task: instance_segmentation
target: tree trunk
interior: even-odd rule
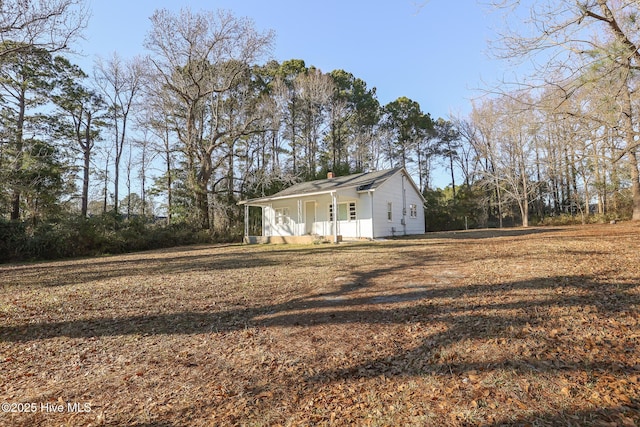
[[[90,167],[90,150],[84,149],[83,152],[84,161],[83,168],[83,182],[82,186],[81,207],[81,215],[83,218],[87,218],[88,208],[88,193],[89,189]]]
[[[449,150],[449,154],[450,166],[452,185],[452,195],[454,203],[455,203],[456,199],[455,176],[454,171],[454,163],[453,152],[450,148]]]
[[[120,153],[119,128],[118,124],[117,115],[117,111],[113,113],[116,114],[114,119],[115,133],[115,147],[114,170],[114,204],[113,208],[115,214],[118,214],[119,206],[119,167],[121,152]]]
[[[167,176],[166,180],[167,190],[167,224],[171,224],[172,214],[172,178],[171,157],[170,134],[169,128],[165,121],[164,132],[164,152],[166,163],[166,172]]]
[[[528,199],[525,197],[520,205],[521,212],[522,218],[522,227],[528,227],[529,225],[529,213]]]
[[[23,89],[20,95],[19,102],[19,112],[16,125],[16,156],[14,168],[14,179],[16,179],[16,187],[14,187],[11,202],[11,214],[10,219],[16,221],[20,219],[20,208],[21,192],[19,188],[20,182],[20,170],[22,169],[23,157],[23,135],[26,107],[25,96],[26,98],[25,90]]]
[[[84,142],[80,136],[80,120],[77,128],[78,132],[79,141],[78,141],[83,153],[83,178],[81,202],[81,216],[86,219],[88,211],[88,197],[90,173],[90,159],[92,147],[91,134],[91,123],[92,119],[91,114],[87,114],[87,121],[84,136]]]
[[[167,160],[167,223],[171,225],[172,215],[172,173],[170,157],[168,155]]]
[[[640,221],[640,174],[638,168],[638,163],[637,156],[635,150],[631,150],[628,154],[629,160],[628,166],[629,168],[631,179],[631,185],[633,201],[633,206],[632,221]]]
[[[200,157],[200,169],[197,174],[196,178],[195,189],[196,219],[202,229],[210,229],[209,201],[208,198],[208,188],[210,180],[213,174],[213,166],[211,157],[212,153],[210,150],[206,150]]]
[[[526,173],[526,167],[524,162],[524,158],[521,158],[521,169],[523,190],[522,195],[522,202],[520,205],[521,209],[522,221],[522,227],[528,227],[529,225],[529,185]]]
[[[597,213],[601,215],[604,213],[603,195],[604,189],[602,177],[600,169],[601,163],[597,143],[594,143],[594,148],[593,152],[594,158],[594,171],[595,175],[594,177],[596,186],[597,200]]]
[[[297,164],[297,150],[296,131],[297,125],[296,126],[297,119],[296,121],[297,115],[297,110],[296,105],[297,107],[296,98],[294,94],[293,96],[291,106],[291,151],[293,172],[296,176],[298,167]]]
[[[497,176],[495,179],[497,204],[498,214],[499,224],[499,228],[503,229],[503,222],[502,203],[501,196],[500,187]]]
[[[621,93],[623,100],[622,112],[624,124],[623,123],[627,144],[628,150],[627,154],[628,158],[628,165],[631,182],[631,186],[633,201],[633,206],[632,221],[640,221],[640,175],[638,167],[638,163],[635,146],[633,148],[635,134],[634,130],[632,102],[631,99],[631,91],[629,87],[629,81],[631,77],[631,58],[629,58],[625,64],[623,86]]]

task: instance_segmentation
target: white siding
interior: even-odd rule
[[[359,194],[355,189],[347,189],[339,191],[337,195],[337,201],[338,205],[342,204],[346,204],[347,212],[347,220],[338,220],[338,234],[346,238],[371,238],[370,211],[367,194]],[[350,203],[355,203],[356,220],[350,219],[348,213]],[[330,200],[326,205],[327,217],[328,218]]]
[[[327,194],[303,197],[299,199],[290,199],[274,201],[264,207],[264,236],[285,236],[306,235],[308,229],[305,223],[306,216],[307,202],[315,202],[315,221],[311,228],[314,235],[328,236],[334,234],[334,224],[330,219],[330,207],[332,203],[332,196]],[[358,194],[355,189],[349,189],[338,192],[337,203],[355,203],[356,213],[356,220],[349,219],[342,221],[338,221],[338,234],[346,238],[372,238],[370,217],[371,209],[369,194]],[[289,219],[282,224],[277,222],[277,209],[289,208]]]
[[[345,238],[371,238],[417,234],[423,234],[425,229],[423,201],[418,191],[403,171],[399,171],[373,191],[358,193],[355,188],[340,190],[337,195],[337,203],[355,203],[356,219],[339,220],[337,233]],[[273,201],[264,208],[264,236],[302,236],[312,229],[312,234],[327,236],[335,234],[333,221],[330,221],[330,207],[333,199],[329,193],[311,196]],[[276,210],[288,208],[289,216],[283,224],[277,220]],[[313,202],[315,207],[315,215],[307,216],[306,209],[312,206],[306,202]],[[392,219],[388,221],[387,212],[388,203],[392,204]],[[305,224],[305,219],[313,216],[315,220],[311,227]],[[416,217],[411,217],[411,204],[416,204]]]
[[[268,206],[265,207],[264,222],[264,236],[291,236],[298,235],[298,230],[299,226],[297,200],[291,199],[292,200],[274,201]],[[277,219],[276,210],[286,208],[289,210],[289,215],[282,223],[278,223]]]
[[[317,230],[316,234],[326,236],[333,235],[332,225],[329,221],[329,212],[328,207],[331,203],[332,199],[330,194],[326,194],[322,195],[315,196],[316,204],[316,217],[317,223],[315,229]]]
[[[415,234],[423,234],[425,230],[423,201],[419,194],[409,180],[409,177],[403,177],[403,172],[399,172],[390,178],[374,191],[374,237],[378,237],[397,236]],[[410,215],[410,204],[417,204],[417,215],[414,219]],[[388,203],[392,203],[392,218],[390,222],[387,215]]]
[[[374,238],[371,218],[372,214],[372,210],[371,197],[370,193],[360,193],[356,208],[357,208],[357,214],[359,221],[359,237],[364,238]]]

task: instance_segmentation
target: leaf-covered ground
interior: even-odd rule
[[[640,225],[627,223],[579,227],[434,233],[419,238],[335,245],[295,246],[200,246],[119,256],[46,263],[0,266],[0,402],[7,403],[0,414],[0,425],[20,426],[99,425],[123,426],[242,425],[453,425],[555,425],[634,426],[640,424]]]

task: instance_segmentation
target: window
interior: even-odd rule
[[[341,221],[347,220],[347,206],[345,203],[341,203],[339,204],[338,205],[338,220]]]
[[[276,225],[288,224],[289,220],[289,210],[288,206],[283,208],[276,208],[275,211],[275,221]]]
[[[413,218],[417,218],[417,205],[415,204],[411,204],[409,205],[410,217]]]
[[[388,202],[387,205],[387,217],[388,221],[392,221],[392,202]]]
[[[356,202],[350,202],[348,203],[338,203],[338,215],[337,219],[340,221],[352,221],[356,220]],[[333,222],[333,204],[329,204],[329,220]]]

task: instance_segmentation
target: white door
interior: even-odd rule
[[[314,234],[314,225],[316,221],[315,201],[306,201],[305,204],[305,234]]]

